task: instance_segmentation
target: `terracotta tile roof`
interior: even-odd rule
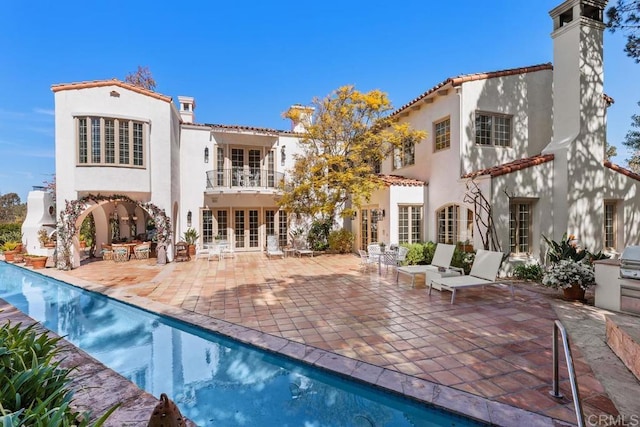
[[[110,86],[117,86],[123,88],[145,95],[167,102],[171,102],[172,98],[168,96],[149,90],[127,83],[121,81],[117,79],[110,80],[101,80],[81,82],[57,84],[51,86],[51,90],[55,93],[56,92],[67,90],[74,90]]]
[[[191,125],[208,127],[212,127],[212,131],[218,130],[227,131],[225,130],[242,131],[247,131],[264,133],[273,134],[294,134],[294,132],[288,131],[269,128],[257,127],[241,125],[235,125],[213,124],[198,124],[192,123]]]
[[[631,178],[635,180],[640,181],[640,174],[634,172],[628,169],[624,168],[609,161],[605,161],[603,166],[605,166],[616,172],[620,173]]]
[[[409,178],[397,175],[388,175],[378,174],[377,177],[387,186],[424,186],[426,182],[418,180]]]
[[[445,86],[450,84],[453,87],[458,86],[466,82],[493,78],[514,75],[546,70],[552,70],[553,68],[552,63],[549,63],[536,65],[490,72],[470,74],[451,77],[438,84],[425,92],[413,100],[394,111],[391,115],[395,115],[430,95]]]
[[[517,160],[507,163],[489,168],[473,172],[462,176],[462,178],[471,178],[483,175],[490,175],[491,177],[495,177],[511,173],[520,170],[551,161],[554,159],[554,154],[541,155],[543,154],[535,156]]]

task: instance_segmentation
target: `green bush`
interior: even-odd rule
[[[469,274],[475,257],[475,251],[466,252],[460,249],[459,245],[456,245],[452,259],[451,266],[461,268],[464,270],[465,274]]]
[[[425,264],[431,264],[434,256],[437,245],[436,243],[430,241],[428,242],[427,242],[423,245],[424,249],[423,248],[424,258]]]
[[[21,224],[15,224],[0,224],[0,246],[8,242],[22,242]]]
[[[515,278],[522,280],[540,282],[544,274],[543,268],[537,263],[535,264],[520,264],[515,266],[513,270],[513,274]]]
[[[330,219],[326,219],[322,220],[318,219],[313,221],[310,228],[307,236],[307,240],[311,249],[315,251],[321,251],[325,250],[329,247],[328,238],[331,231],[334,222]]]
[[[69,387],[71,380],[70,376],[71,370],[62,367],[55,359],[61,351],[57,346],[61,338],[50,338],[44,333],[36,333],[34,324],[23,329],[20,324],[13,326],[8,322],[0,328],[0,426],[89,426],[88,414],[80,414],[69,407],[73,394]],[[118,406],[114,406],[92,425],[100,427]]]
[[[405,262],[407,265],[411,265],[426,264],[425,260],[424,251],[423,245],[419,243],[415,243],[411,244],[402,244],[409,249],[406,258]]]
[[[330,232],[328,239],[329,250],[339,253],[348,253],[352,252],[353,248],[354,238],[355,238],[353,233],[349,231],[344,229],[336,230]]]

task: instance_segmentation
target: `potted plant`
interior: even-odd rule
[[[41,269],[45,268],[48,257],[46,256],[39,256],[35,255],[30,257],[31,266],[35,269]]]
[[[583,262],[577,262],[570,259],[562,259],[548,267],[542,279],[542,285],[554,289],[563,289],[565,298],[575,300],[584,300],[585,291],[595,285],[595,275],[592,266]]]
[[[190,227],[187,230],[183,235],[184,240],[188,245],[188,251],[189,255],[195,255],[195,246],[196,242],[199,237],[198,233],[195,229]]]
[[[48,232],[45,228],[41,228],[38,232],[38,239],[42,246],[46,248],[49,247],[55,247],[55,243],[49,236]]]
[[[13,242],[9,241],[4,243],[0,249],[2,249],[3,253],[4,253],[5,261],[10,262],[14,262],[15,260],[15,254],[17,253],[16,248],[18,244],[17,242]]]

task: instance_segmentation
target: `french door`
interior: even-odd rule
[[[374,208],[369,209],[365,208],[360,211],[360,249],[367,250],[368,245],[371,243],[378,243],[378,225],[376,221],[372,212]]]
[[[234,209],[233,212],[234,246],[237,251],[254,251],[260,249],[260,232],[259,209]]]

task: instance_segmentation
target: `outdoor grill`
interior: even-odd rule
[[[640,314],[640,246],[629,246],[623,250],[620,260],[620,310],[626,312]]]

